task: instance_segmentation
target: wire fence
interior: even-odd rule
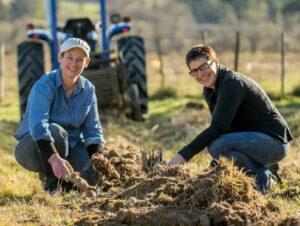
[[[174,69],[169,72],[175,76],[172,77],[177,77],[177,82],[179,82],[178,77],[178,73],[186,73],[186,66],[183,64],[186,51],[192,46],[201,43],[206,43],[214,47],[217,53],[220,63],[232,69],[243,73],[259,82],[265,89],[268,93],[282,96],[293,93],[300,85],[300,76],[299,72],[300,60],[300,47],[298,43],[300,36],[298,32],[283,32],[279,30],[268,30],[256,32],[252,31],[236,31],[233,29],[215,29],[204,29],[199,31],[198,35],[189,41],[190,45],[182,47],[180,52],[181,56],[171,63],[168,63],[172,51],[177,48],[172,47],[171,41],[162,39],[161,43],[167,43],[167,45],[162,46],[164,54],[163,60],[164,70],[168,78],[168,67],[183,68],[178,70]],[[175,61],[180,59],[180,63]],[[185,94],[187,91],[183,91]],[[180,87],[175,88],[180,89]]]

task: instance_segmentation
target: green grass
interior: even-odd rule
[[[15,138],[14,140],[13,134],[16,133],[18,126],[20,117],[19,114],[19,107],[17,87],[17,83],[16,76],[9,77],[9,73],[8,75],[5,79],[5,90],[4,95],[5,93],[4,99],[0,104],[0,140],[3,142],[0,142],[0,151],[10,152],[11,153],[16,143]]]
[[[8,116],[7,118],[5,117],[4,119],[0,119],[0,129],[1,133],[0,136],[0,140],[5,142],[1,142],[0,146],[0,150],[3,150],[8,152],[12,150],[12,148],[15,144],[16,143],[14,138],[12,135],[17,131],[18,125],[18,120],[10,119]],[[0,109],[0,116],[3,112],[2,109],[1,111]]]
[[[276,102],[279,110],[285,117],[286,120],[293,134],[293,136],[297,138],[300,137],[300,128],[299,124],[300,120],[300,99],[299,97],[295,97],[289,96],[284,99],[280,100]]]

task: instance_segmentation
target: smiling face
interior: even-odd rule
[[[210,61],[203,57],[201,57],[190,61],[188,65],[189,68],[192,73],[192,77],[198,82],[204,86],[210,88],[214,88],[217,76],[218,67],[217,66],[218,62],[217,59]]]
[[[90,59],[88,58],[83,50],[79,48],[73,48],[63,53],[58,53],[58,60],[60,64],[61,68],[62,76],[63,80],[77,80],[77,79],[84,69],[85,68],[86,68],[89,63]]]

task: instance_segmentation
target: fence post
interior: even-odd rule
[[[5,47],[4,43],[0,43],[0,101],[1,103],[4,99],[4,65],[5,51]]]
[[[285,95],[285,33],[284,30],[281,34],[281,43],[280,41],[281,45],[281,96],[284,97]]]
[[[235,51],[235,55],[234,70],[237,71],[238,71],[239,57],[240,41],[240,33],[238,30],[236,33],[236,40]]]

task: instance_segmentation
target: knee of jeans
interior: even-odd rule
[[[55,141],[55,138],[61,139],[66,140],[64,139],[68,139],[68,135],[65,129],[58,124],[54,123],[52,123],[49,125],[49,129],[51,132],[51,134]]]
[[[51,123],[49,126],[49,129],[54,140],[54,144],[57,150],[62,157],[66,157],[68,154],[68,135],[65,129],[59,125],[55,123]]]
[[[283,158],[287,156],[289,148],[290,148],[290,144],[285,144],[284,147],[284,154]]]
[[[215,159],[220,157],[223,154],[224,150],[224,146],[223,142],[217,139],[208,146],[208,151],[211,156]]]
[[[39,172],[41,172],[43,169],[39,161],[39,159],[34,159],[34,156],[28,156],[28,153],[24,153],[21,148],[16,148],[14,154],[15,158],[18,163],[19,164],[24,168],[30,171]]]
[[[23,160],[21,151],[17,148],[16,148],[14,152],[14,155],[17,162],[22,166],[23,166],[23,161],[21,160]]]

